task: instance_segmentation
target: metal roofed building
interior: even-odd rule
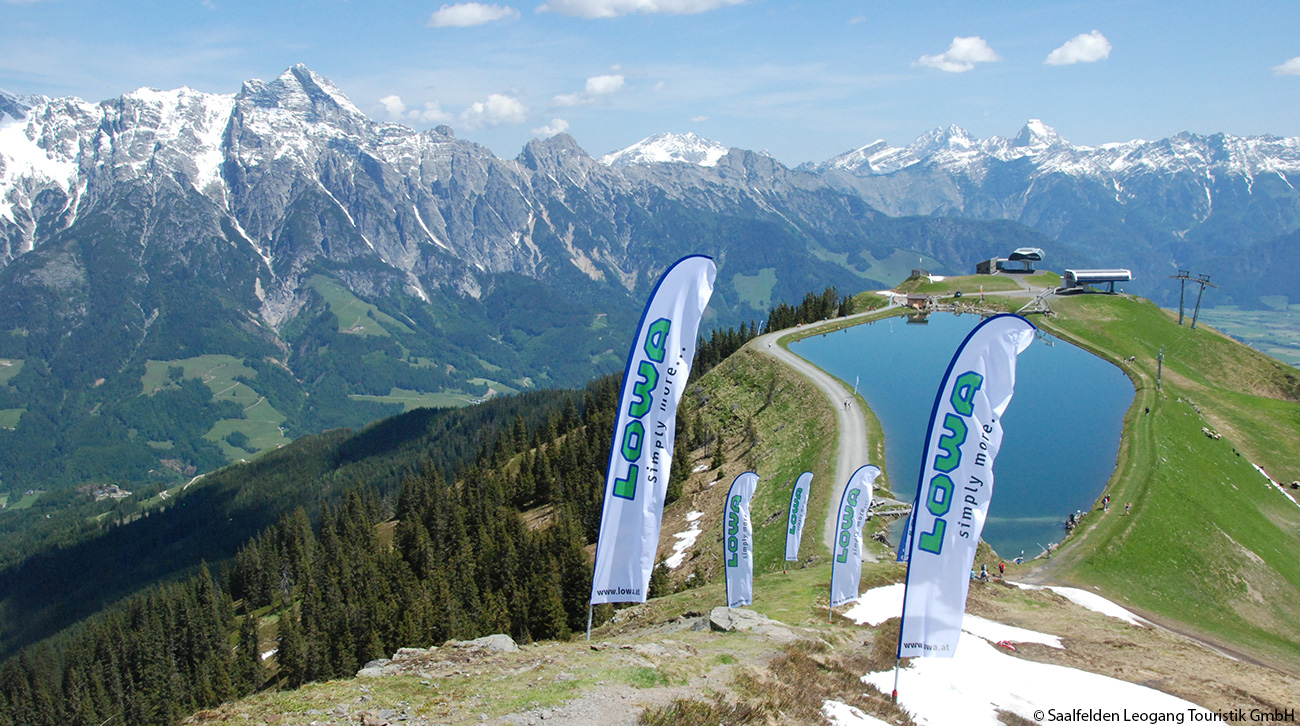
[[[1018,262],[1022,264],[1025,271],[1031,273],[1034,269],[1034,263],[1043,261],[1044,253],[1041,248],[1025,247],[1014,250],[1007,259],[1008,262]]]
[[[1067,270],[1062,277],[1062,290],[1080,289],[1086,286],[1109,284],[1108,292],[1114,293],[1114,286],[1116,282],[1128,282],[1132,280],[1131,270],[1125,269]]]
[[[995,274],[1006,269],[1006,263],[1011,262],[1018,263],[1022,266],[1020,270],[1009,270],[1015,272],[1021,271],[1028,272],[1034,272],[1034,263],[1040,262],[1044,259],[1045,253],[1041,248],[1023,247],[1015,250],[1006,258],[996,257],[977,263],[976,274]]]

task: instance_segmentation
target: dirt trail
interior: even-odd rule
[[[823,541],[829,550],[834,550],[836,512],[849,477],[860,467],[869,463],[869,452],[866,423],[862,412],[852,400],[852,392],[837,379],[809,362],[780,346],[776,341],[782,336],[795,331],[794,328],[764,334],[751,343],[757,351],[770,356],[809,379],[826,397],[835,410],[839,435],[833,485],[828,503],[828,513],[823,526]],[[844,320],[840,318],[804,326],[798,330],[816,329],[827,324]],[[863,317],[870,313],[863,313],[850,318]]]

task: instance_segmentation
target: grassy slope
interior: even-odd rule
[[[1094,585],[1145,610],[1176,621],[1201,636],[1234,647],[1249,655],[1300,673],[1300,507],[1272,487],[1249,463],[1258,463],[1279,480],[1300,479],[1300,466],[1285,443],[1300,440],[1300,374],[1209,329],[1190,330],[1148,301],[1120,296],[1080,296],[1052,302],[1060,316],[1040,321],[1042,326],[1115,362],[1136,355],[1134,363],[1121,363],[1137,388],[1134,405],[1127,415],[1117,469],[1107,488],[1113,502],[1111,513],[1093,518],[1084,535],[1067,543],[1049,571],[1055,576]],[[1155,390],[1156,354],[1165,346],[1163,391]],[[1218,441],[1202,434],[1202,426],[1221,432]],[[1132,501],[1132,515],[1123,516],[1123,503]],[[1076,415],[1088,415],[1084,404]]]
[[[907,293],[914,292],[942,295],[948,295],[960,291],[965,295],[978,294],[981,288],[987,294],[1002,291],[1013,291],[1022,289],[1017,280],[1022,280],[1036,287],[1058,287],[1062,279],[1055,273],[1039,271],[1028,275],[985,275],[951,276],[938,280],[931,281],[925,278],[910,278],[893,289],[899,292]]]
[[[785,530],[790,494],[795,480],[804,470],[815,473],[800,552],[801,559],[826,556],[826,547],[820,542],[821,522],[828,505],[829,483],[836,451],[834,417],[830,405],[809,382],[747,346],[689,388],[678,414],[693,422],[698,417],[712,431],[721,431],[726,445],[724,467],[695,473],[685,485],[682,498],[666,509],[660,549],[660,560],[672,553],[673,533],[688,529],[684,517],[688,511],[703,511],[700,527],[704,531],[673,579],[678,581],[699,567],[711,580],[722,577],[720,532],[723,500],[734,477],[745,471],[755,471],[761,478],[750,507],[755,535],[755,574],[782,570]],[[712,462],[714,446],[708,445],[688,454],[694,466]],[[773,391],[771,403],[765,406],[769,390]]]
[[[227,355],[209,354],[191,358],[165,361],[147,360],[141,388],[146,396],[173,385],[168,371],[171,367],[183,368],[183,377],[200,379],[213,391],[213,401],[231,400],[244,408],[244,419],[220,419],[204,437],[218,446],[231,462],[238,461],[255,453],[283,446],[291,441],[279,427],[286,418],[254,389],[234,379],[241,377],[252,380],[257,378],[256,372],[244,365],[242,359]],[[236,448],[225,441],[225,437],[235,431],[241,431],[249,438],[247,449]]]

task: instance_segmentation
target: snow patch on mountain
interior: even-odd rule
[[[155,142],[155,149],[164,148],[174,149],[193,164],[193,185],[202,193],[212,184],[220,182],[220,168],[224,160],[223,139],[234,106],[235,96],[203,93],[186,87],[174,90],[162,91],[150,88],[142,88],[123,96],[123,102],[138,104],[141,109],[140,127],[151,129]],[[182,168],[189,165],[181,162]]]
[[[0,217],[14,223],[13,205],[19,204],[25,207],[29,206],[31,197],[46,183],[54,183],[67,194],[76,185],[78,166],[74,161],[49,152],[39,144],[39,128],[28,113],[28,117],[20,120],[0,121]]]
[[[840,170],[862,177],[888,175],[916,165],[932,166],[950,173],[979,177],[993,163],[1028,159],[1038,174],[1056,173],[1089,178],[1107,183],[1144,173],[1167,175],[1186,172],[1200,176],[1238,175],[1250,178],[1260,174],[1275,174],[1290,185],[1285,175],[1300,173],[1300,137],[1283,138],[1272,136],[1238,137],[1222,134],[1204,135],[1184,133],[1154,142],[1141,140],[1111,143],[1093,147],[1071,144],[1041,120],[1032,119],[1011,139],[995,136],[981,141],[958,126],[936,129],[921,136],[904,148],[893,147],[880,140],[844,153],[812,167],[815,171]]]
[[[706,167],[716,166],[719,160],[728,153],[729,149],[720,143],[700,137],[692,133],[679,134],[665,133],[649,137],[625,149],[605,155],[598,160],[603,164],[615,167],[642,164],[673,162],[684,162]]]

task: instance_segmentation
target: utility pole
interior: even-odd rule
[[[1162,379],[1162,372],[1164,352],[1164,346],[1161,346],[1158,353],[1158,364],[1157,385],[1157,389],[1161,391]]]
[[[1179,270],[1177,275],[1171,276],[1170,279],[1176,279],[1180,280],[1180,300],[1178,324],[1183,326],[1184,314],[1184,309],[1185,287],[1186,283],[1190,278],[1190,272],[1186,270]]]
[[[1209,282],[1209,275],[1199,275],[1197,280],[1192,281],[1197,282],[1202,286],[1198,295],[1196,305],[1194,312],[1191,328],[1195,330],[1199,312],[1199,308],[1205,287],[1218,287]]]

